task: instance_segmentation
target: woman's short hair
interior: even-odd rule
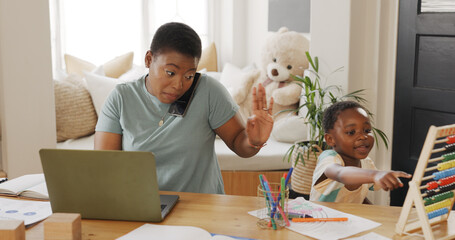
[[[368,112],[367,109],[357,102],[353,101],[339,101],[341,102],[337,102],[330,106],[324,111],[323,116],[323,129],[326,134],[329,130],[333,129],[335,123],[340,113],[345,110],[355,108],[360,108]]]
[[[166,51],[173,50],[178,52],[182,54],[190,56],[194,58],[200,59],[202,50],[200,37],[198,35],[192,28],[185,24],[176,22],[169,22],[159,27],[154,36],[151,45],[150,49],[153,55],[156,56]]]

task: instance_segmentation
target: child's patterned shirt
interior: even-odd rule
[[[323,175],[327,167],[333,164],[338,164],[342,166],[345,166],[344,162],[340,155],[334,150],[324,150],[319,157],[315,170],[313,174],[312,185],[310,196],[310,201],[337,202],[358,203],[362,203],[366,197],[369,190],[375,190],[372,183],[368,184],[364,184],[356,190],[351,191],[345,188],[344,184],[328,178],[316,185],[313,184]],[[372,160],[368,157],[361,160],[361,168],[376,170],[376,168]]]

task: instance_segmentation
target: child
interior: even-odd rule
[[[404,186],[398,177],[410,178],[412,176],[404,172],[394,171],[381,171],[377,170],[373,162],[368,155],[374,144],[374,138],[372,134],[372,127],[366,109],[356,102],[350,101],[342,101],[334,104],[325,110],[323,118],[323,126],[325,133],[324,137],[326,142],[333,149],[324,151],[319,157],[313,176],[312,189],[310,195],[310,200],[314,201],[337,202],[364,203],[370,203],[366,197],[368,190],[392,190]]]

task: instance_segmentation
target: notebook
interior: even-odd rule
[[[175,205],[179,197],[178,195],[160,195],[157,181],[155,159],[153,154],[149,152],[88,150],[48,149],[40,149],[40,156],[51,205],[53,212],[80,213],[82,218],[89,219],[100,219],[157,222],[162,221]]]

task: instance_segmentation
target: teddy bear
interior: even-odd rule
[[[294,83],[291,75],[297,75],[302,76],[309,65],[305,52],[309,50],[309,43],[308,39],[299,33],[293,31],[289,31],[286,27],[282,27],[268,38],[262,49],[260,69],[244,75],[245,76],[237,81],[242,82],[241,88],[237,88],[233,95],[234,99],[240,107],[239,113],[245,121],[252,113],[251,109],[252,99],[252,89],[261,82],[266,91],[267,100],[269,103],[272,96],[274,100],[273,110],[274,122],[273,130],[271,134],[274,139],[278,141],[291,143],[305,139],[307,135],[307,130],[305,120],[294,112],[279,112],[283,110],[297,109],[300,101],[300,97],[302,89],[298,84]]]

